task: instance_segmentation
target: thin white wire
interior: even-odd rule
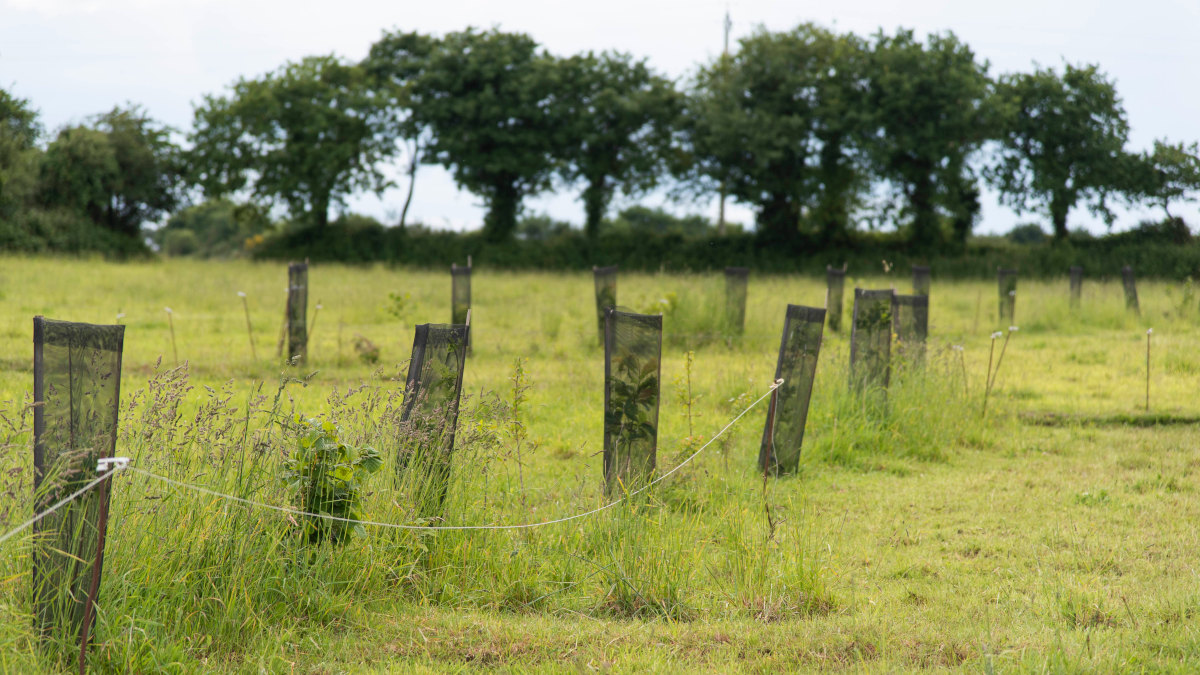
[[[288,507],[283,507],[255,501],[223,493],[200,486],[179,481],[129,465],[128,470],[176,486],[249,506],[272,510],[296,516],[302,516],[376,527],[407,530],[505,530],[533,528],[575,520],[599,513],[643,492],[671,475],[690,462],[721,436],[748,412],[764,400],[783,383],[783,378],[774,382],[767,392],[726,424],[716,435],[675,467],[636,491],[593,510],[557,519],[532,523],[492,525],[407,525],[364,520],[349,519],[328,514],[311,513]]]
[[[129,466],[127,465],[119,465],[115,469],[97,477],[86,485],[62,500],[58,502],[45,511],[39,514],[0,537],[0,544],[6,541],[13,536],[42,519],[83,494],[116,473]]]

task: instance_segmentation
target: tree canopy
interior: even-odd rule
[[[378,163],[395,152],[396,125],[390,122],[391,108],[375,101],[366,85],[363,70],[332,56],[306,57],[256,79],[240,79],[226,96],[207,96],[196,109],[190,156],[193,180],[211,197],[220,197],[246,189],[254,199],[285,204],[292,218],[320,228],[328,224],[330,207],[344,205],[346,197],[361,189],[380,191],[389,185]]]
[[[562,70],[528,35],[490,30],[483,33],[470,29],[445,36],[430,53],[423,71],[413,84],[413,93],[421,102],[412,112],[415,123],[429,126],[433,136],[424,150],[427,158],[446,167],[460,186],[482,197],[488,208],[483,231],[493,241],[512,238],[523,198],[547,190],[558,166],[558,157],[566,132],[558,103],[563,91]]]
[[[1068,235],[1067,219],[1070,210],[1083,200],[1094,213],[1111,223],[1113,217],[1107,198],[1129,184],[1129,162],[1124,150],[1130,129],[1114,84],[1095,65],[1077,66],[1066,64],[1062,75],[1049,68],[1038,68],[1032,73],[1005,74],[997,84],[996,105],[1000,115],[998,154],[987,175],[1000,191],[1002,201],[1020,213],[1040,209],[1050,218],[1056,240],[1065,240]]]
[[[562,172],[567,182],[583,182],[582,200],[585,208],[585,232],[594,237],[616,191],[629,197],[656,187],[676,158],[675,133],[684,102],[670,81],[655,74],[643,60],[634,60],[629,55],[609,52],[597,55],[590,52],[563,60],[559,65],[564,90],[558,100],[561,110],[556,113],[566,127],[564,146],[558,154],[563,163]]]

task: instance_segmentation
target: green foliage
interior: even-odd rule
[[[1061,75],[1050,68],[1038,68],[1032,73],[1009,74],[1001,77],[995,92],[1000,148],[996,162],[986,170],[988,178],[1001,192],[1001,201],[1023,213],[1037,208],[1047,214],[1057,241],[1067,238],[1067,217],[1072,207],[1084,200],[1092,212],[1112,223],[1114,216],[1106,203],[1110,194],[1128,189],[1130,160],[1123,150],[1130,128],[1114,85],[1095,65],[1077,66],[1066,64]]]
[[[625,208],[614,219],[605,222],[604,232],[628,236],[651,234],[669,234],[692,237],[712,234],[716,228],[706,217],[699,215],[676,216],[662,209],[636,205]]]
[[[47,207],[69,208],[84,215],[97,225],[126,236],[138,237],[143,225],[173,210],[179,200],[181,166],[178,148],[170,140],[171,129],[158,125],[139,108],[135,106],[128,109],[116,108],[93,119],[92,125],[64,128],[47,148],[41,163],[39,191],[41,202]]]
[[[516,231],[517,238],[525,240],[545,240],[571,231],[572,227],[568,222],[557,220],[546,214],[526,214],[519,219]]]
[[[1016,244],[1039,244],[1045,242],[1048,237],[1042,227],[1035,223],[1027,223],[1016,226],[1005,235],[1006,238]]]
[[[584,232],[593,237],[598,234],[602,220],[613,197],[618,191],[625,196],[633,196],[656,187],[677,154],[674,138],[683,106],[683,99],[671,82],[655,74],[643,60],[633,60],[629,55],[609,52],[598,55],[590,52],[559,61],[559,90],[556,103],[564,108],[557,113],[567,128],[557,158],[563,161],[562,175],[569,182],[581,181],[585,184],[582,196],[585,208]]]
[[[412,84],[412,94],[421,102],[413,110],[413,121],[432,130],[432,137],[424,152],[427,159],[448,168],[459,186],[480,196],[488,206],[483,233],[492,240],[510,240],[515,230],[522,198],[548,189],[557,166],[555,157],[563,146],[566,128],[556,108],[550,104],[562,90],[562,72],[554,58],[539,50],[536,42],[527,35],[493,30],[481,32],[471,29],[446,35],[432,50],[419,75]]]
[[[967,159],[989,135],[989,112],[986,105],[990,85],[986,63],[977,61],[972,50],[952,33],[930,34],[923,45],[910,30],[900,30],[890,37],[881,31],[875,36],[869,59],[867,105],[874,114],[869,152],[875,174],[895,185],[905,198],[907,215],[911,217],[910,241],[922,246],[937,245],[942,238],[937,217],[938,207],[950,213],[957,224],[955,235],[964,244],[978,211],[977,190]]]
[[[396,126],[388,119],[391,112],[372,96],[361,67],[349,65],[332,56],[306,57],[256,79],[241,79],[233,85],[228,96],[207,96],[196,109],[190,156],[191,180],[213,199],[246,189],[257,201],[286,204],[292,219],[320,229],[328,224],[330,207],[343,206],[347,195],[366,188],[381,193],[389,184],[377,164],[394,152]]]
[[[37,113],[30,105],[28,100],[19,98],[0,87],[0,222],[12,217],[16,211],[27,203],[35,187],[37,152],[34,144],[42,132],[37,120]]]
[[[1144,153],[1133,160],[1133,176],[1129,191],[1132,198],[1148,201],[1162,208],[1167,217],[1171,218],[1169,207],[1172,202],[1193,202],[1200,191],[1200,147],[1195,143],[1188,145],[1181,143],[1172,144],[1165,140],[1155,140],[1152,153]]]
[[[264,235],[272,231],[273,225],[264,210],[252,204],[237,205],[224,197],[203,202],[177,212],[169,218],[165,226],[153,232],[151,237],[167,255],[197,255],[203,257],[236,257],[245,254],[257,235]]]
[[[774,241],[795,240],[804,209],[817,208],[820,231],[831,238],[849,228],[849,215],[866,185],[859,167],[856,151],[868,126],[860,83],[863,77],[863,45],[853,36],[836,34],[806,23],[789,33],[759,32],[741,41],[738,52],[701,70],[690,101],[686,126],[692,154],[692,173],[709,192],[719,184],[734,197],[758,209],[758,233]]]
[[[281,478],[288,490],[294,494],[297,509],[313,515],[301,516],[301,527],[304,538],[311,543],[329,542],[335,545],[346,544],[351,535],[365,536],[365,530],[361,524],[319,517],[323,515],[352,520],[361,520],[362,495],[365,478],[382,467],[382,457],[371,447],[356,448],[341,440],[339,428],[331,422],[305,418],[297,413],[292,421],[298,432],[295,448],[284,460]]]

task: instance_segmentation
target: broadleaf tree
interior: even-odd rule
[[[910,243],[920,246],[938,245],[944,239],[939,212],[946,212],[963,223],[973,222],[974,214],[960,211],[978,207],[977,189],[969,158],[990,135],[990,115],[987,105],[991,86],[986,63],[979,62],[970,48],[952,33],[930,34],[924,44],[911,31],[902,29],[891,35],[876,33],[870,54],[868,108],[874,116],[869,152],[876,175],[894,185],[905,198]]]
[[[543,51],[534,40],[525,34],[469,30],[448,34],[438,41],[412,88],[420,103],[413,108],[414,121],[431,129],[430,141],[425,147],[425,159],[448,169],[459,186],[483,198],[487,208],[484,224],[484,234],[491,240],[512,239],[523,199],[549,188],[560,163],[565,133],[556,100],[562,84],[558,79],[562,73],[553,57]]]
[[[390,185],[379,165],[395,151],[394,125],[389,122],[390,108],[374,97],[366,83],[363,69],[332,56],[316,56],[289,63],[256,79],[240,79],[226,96],[207,96],[195,110],[189,158],[193,181],[212,199],[244,191],[259,202],[285,205],[293,219],[321,229],[328,224],[330,208],[344,206],[346,198],[358,191],[369,190],[380,193]]]
[[[96,224],[123,235],[137,236],[144,224],[172,211],[179,202],[179,179],[182,171],[179,148],[172,142],[170,129],[155,122],[137,105],[124,109],[118,108],[93,118],[91,126],[75,126],[62,129],[48,146],[41,160],[39,187],[42,203],[48,207],[66,207],[83,214]]]
[[[592,238],[597,234],[613,197],[618,191],[625,196],[640,194],[657,186],[674,160],[676,131],[683,106],[682,96],[670,81],[654,73],[644,60],[634,60],[629,55],[608,52],[597,55],[589,52],[559,62],[561,90],[558,100],[561,110],[558,116],[567,127],[565,142],[560,154],[564,162],[561,171],[567,182],[583,182],[582,200],[585,210],[585,233]]]
[[[998,153],[986,176],[1001,191],[1001,201],[1019,212],[1041,211],[1049,217],[1055,238],[1061,242],[1068,237],[1068,213],[1082,201],[1093,213],[1111,223],[1114,217],[1109,205],[1109,197],[1128,188],[1130,161],[1124,150],[1130,128],[1114,84],[1094,65],[1077,66],[1066,64],[1061,74],[1049,68],[1037,68],[1032,72],[1001,76],[996,89],[996,105],[1000,112]]]
[[[757,209],[757,231],[763,239],[781,242],[794,241],[806,219],[821,236],[832,239],[849,228],[849,218],[866,183],[858,152],[866,124],[860,43],[851,36],[838,35],[807,23],[787,33],[759,32],[740,41],[737,53],[721,57],[700,71],[688,103],[686,126],[692,161],[691,171],[703,191],[722,183],[730,196]]]
[[[0,87],[0,221],[11,217],[32,194],[36,186],[36,162],[38,151],[35,145],[42,131],[37,119],[37,113],[26,99],[18,98]]]

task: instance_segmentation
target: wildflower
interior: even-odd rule
[[[173,312],[171,308],[169,307],[165,307],[164,309],[167,314],[172,314]]]
[[[323,305],[318,303],[315,307],[318,310],[323,308]]]
[[[991,335],[991,339],[995,340],[1003,336],[1003,332],[1001,331],[996,331]]]
[[[238,291],[237,293],[238,297],[244,298],[248,296],[247,295],[244,291]]]
[[[1148,328],[1147,330],[1147,334],[1148,336],[1152,334],[1153,333],[1153,329],[1152,328]]]
[[[1009,328],[1009,332],[1017,332],[1019,331],[1019,327],[1017,326],[1010,326]]]
[[[125,317],[125,313],[119,313],[116,315],[116,319],[119,321]]]
[[[1007,294],[1011,297],[1015,297],[1016,293],[1016,291],[1014,290],[1010,290]]]
[[[963,345],[951,345],[951,348],[956,351],[962,352],[964,349]]]

